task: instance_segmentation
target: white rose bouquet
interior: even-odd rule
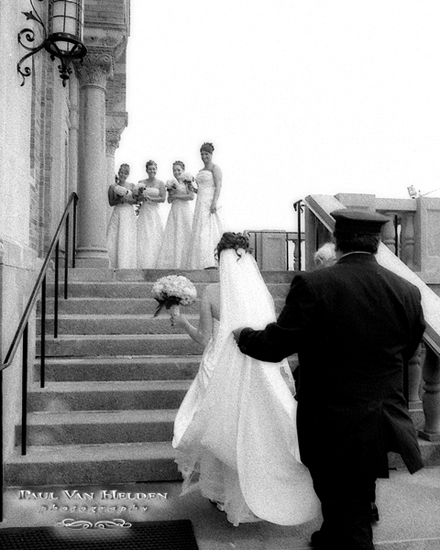
[[[198,188],[194,178],[189,172],[185,172],[181,175],[181,179],[187,187],[190,190],[197,193]]]
[[[158,279],[154,284],[151,292],[154,298],[158,301],[158,305],[153,317],[156,317],[164,307],[169,310],[172,306],[187,305],[193,304],[197,297],[197,291],[193,283],[186,277],[179,275],[170,275]]]
[[[120,196],[124,196],[128,194],[129,192],[130,191],[126,188],[118,184],[116,185],[115,186],[115,193]]]
[[[167,180],[165,184],[165,188],[169,191],[172,191],[176,189],[177,187],[177,181],[173,179],[169,180]]]

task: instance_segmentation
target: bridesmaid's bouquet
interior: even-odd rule
[[[153,284],[152,293],[153,297],[158,301],[158,305],[153,317],[156,317],[164,307],[169,310],[172,306],[187,305],[193,304],[197,297],[197,292],[193,283],[186,277],[179,275],[169,275],[159,279]]]
[[[165,187],[169,192],[175,190],[177,187],[177,181],[173,179],[169,180],[167,180],[165,184]]]
[[[189,172],[185,172],[181,175],[181,179],[188,189],[196,193],[198,189],[196,184],[195,179]]]
[[[116,194],[120,196],[124,196],[128,194],[129,192],[130,191],[126,188],[118,184],[116,184],[114,190]]]

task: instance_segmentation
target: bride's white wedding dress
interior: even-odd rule
[[[188,256],[187,269],[203,269],[216,266],[215,253],[215,249],[223,233],[222,223],[218,212],[211,214],[210,209],[215,190],[215,186],[212,172],[207,170],[201,170],[196,177],[196,181],[198,188],[197,199],[194,214]]]
[[[292,525],[308,521],[317,515],[319,507],[308,470],[300,461],[296,429],[296,403],[286,381],[292,378],[287,362],[273,364],[259,361],[241,353],[232,336],[232,330],[246,325],[261,330],[269,322],[276,321],[273,301],[251,255],[245,252],[240,260],[234,250],[224,250],[220,257],[220,291],[221,297],[220,322],[215,322],[212,337],[204,353],[199,371],[182,403],[175,420],[173,444],[177,453],[176,461],[184,479],[182,495],[194,488],[199,488],[203,496],[222,503],[229,521],[234,524],[262,519],[281,525]]]
[[[139,211],[137,223],[137,267],[141,269],[152,269],[156,268],[159,253],[162,242],[164,229],[159,210],[159,202],[144,201],[141,206]],[[146,187],[145,192],[151,197],[158,197],[161,191],[155,187]]]
[[[176,199],[172,203],[168,216],[163,238],[156,267],[159,269],[183,269],[186,265],[191,234],[192,220],[193,216],[190,201]],[[187,189],[184,183],[175,180],[175,194],[187,194]]]

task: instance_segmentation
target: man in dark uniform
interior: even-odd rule
[[[309,468],[316,492],[322,504],[323,523],[320,530],[312,535],[312,546],[318,549],[374,550],[371,522],[371,503],[374,499],[376,478],[388,476],[387,452],[394,451],[401,455],[409,471],[413,473],[423,467],[415,430],[407,411],[403,390],[404,367],[419,346],[425,328],[420,292],[416,287],[378,264],[374,255],[379,245],[381,227],[389,219],[376,213],[347,210],[339,210],[332,213],[336,221],[334,234],[338,259],[335,265],[314,272],[297,274],[294,278],[284,307],[277,321],[258,331],[247,328],[235,330],[234,335],[242,352],[260,360],[277,362],[298,351],[299,373],[297,427],[302,462]]]

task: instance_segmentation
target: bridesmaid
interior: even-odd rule
[[[132,269],[136,268],[136,218],[135,211],[133,206],[137,201],[133,193],[136,187],[133,183],[126,182],[130,172],[130,168],[128,164],[121,164],[114,184],[110,185],[108,191],[108,198],[110,206],[114,207],[108,223],[107,232],[107,245],[110,261],[111,268],[123,268]]]
[[[156,178],[157,169],[157,165],[154,161],[150,160],[146,164],[146,170],[149,178],[138,181],[137,192],[139,199],[142,203],[139,210],[137,226],[137,267],[143,269],[152,269],[156,268],[157,260],[163,237],[163,226],[159,211],[159,203],[165,202],[166,194],[165,184],[160,180]]]
[[[223,229],[221,221],[217,211],[217,204],[220,194],[222,183],[222,174],[221,170],[212,160],[214,149],[213,143],[204,143],[200,149],[201,157],[204,167],[199,172],[196,177],[197,191],[197,198],[194,215],[187,266],[188,269],[204,269],[217,267],[214,251],[223,233]]]
[[[190,175],[184,172],[185,166],[182,161],[177,161],[173,163],[173,171],[174,179],[167,181],[166,186],[168,190],[168,202],[171,203],[171,207],[166,224],[162,246],[160,250],[157,268],[162,269],[179,269],[184,268],[187,260],[188,247],[191,234],[192,216],[191,205],[188,203],[194,199],[194,194],[193,190],[189,188],[189,183],[192,179]]]

